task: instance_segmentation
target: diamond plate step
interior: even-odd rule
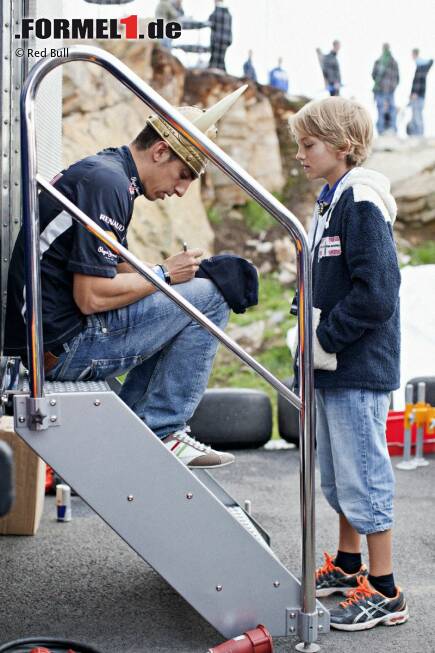
[[[104,381],[79,381],[75,382],[71,381],[67,381],[63,382],[59,381],[49,382],[51,381],[45,381],[44,386],[44,390],[45,394],[77,393],[90,392],[111,392],[109,385]],[[29,383],[27,378],[25,378],[22,383],[22,387],[19,389],[23,392],[29,392]]]

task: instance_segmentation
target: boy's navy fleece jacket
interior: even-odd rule
[[[379,173],[362,168],[353,168],[337,185],[329,210],[321,217],[316,210],[309,236],[313,259],[313,307],[321,309],[320,321],[316,334],[321,347],[327,354],[336,355],[337,366],[335,371],[315,370],[315,388],[365,388],[382,391],[390,391],[399,387],[400,351],[400,331],[399,298],[400,274],[391,225],[396,217],[396,204],[389,191],[389,181]]]

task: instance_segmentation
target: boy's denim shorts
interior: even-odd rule
[[[322,490],[328,502],[337,513],[343,514],[359,534],[369,534],[390,529],[393,523],[393,501],[395,480],[386,442],[385,428],[389,405],[389,393],[364,389],[316,389],[317,421],[316,429],[317,443],[317,452],[320,469]]]

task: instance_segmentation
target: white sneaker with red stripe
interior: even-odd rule
[[[173,433],[162,440],[165,446],[182,462],[187,466],[191,468],[212,468],[221,467],[233,463],[235,459],[234,455],[226,452],[221,452],[213,450],[210,446],[207,446],[199,442],[189,435],[191,429],[188,427]]]

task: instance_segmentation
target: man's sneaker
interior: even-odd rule
[[[191,468],[212,468],[221,467],[233,463],[235,459],[234,455],[224,452],[215,451],[210,447],[199,442],[189,435],[191,429],[188,427],[173,433],[162,440],[165,446],[182,462],[187,466]]]
[[[336,629],[350,631],[358,631],[372,628],[377,625],[392,626],[404,623],[408,620],[409,616],[408,608],[402,591],[398,587],[396,596],[389,598],[376,591],[365,576],[359,576],[358,581],[358,587],[347,594],[347,599],[339,604],[337,608],[330,611],[330,626]]]
[[[334,564],[334,558],[324,551],[325,564],[316,571],[316,597],[325,597],[335,593],[340,593],[344,594],[358,586],[358,576],[368,576],[367,568],[363,564],[355,574],[348,574]]]

